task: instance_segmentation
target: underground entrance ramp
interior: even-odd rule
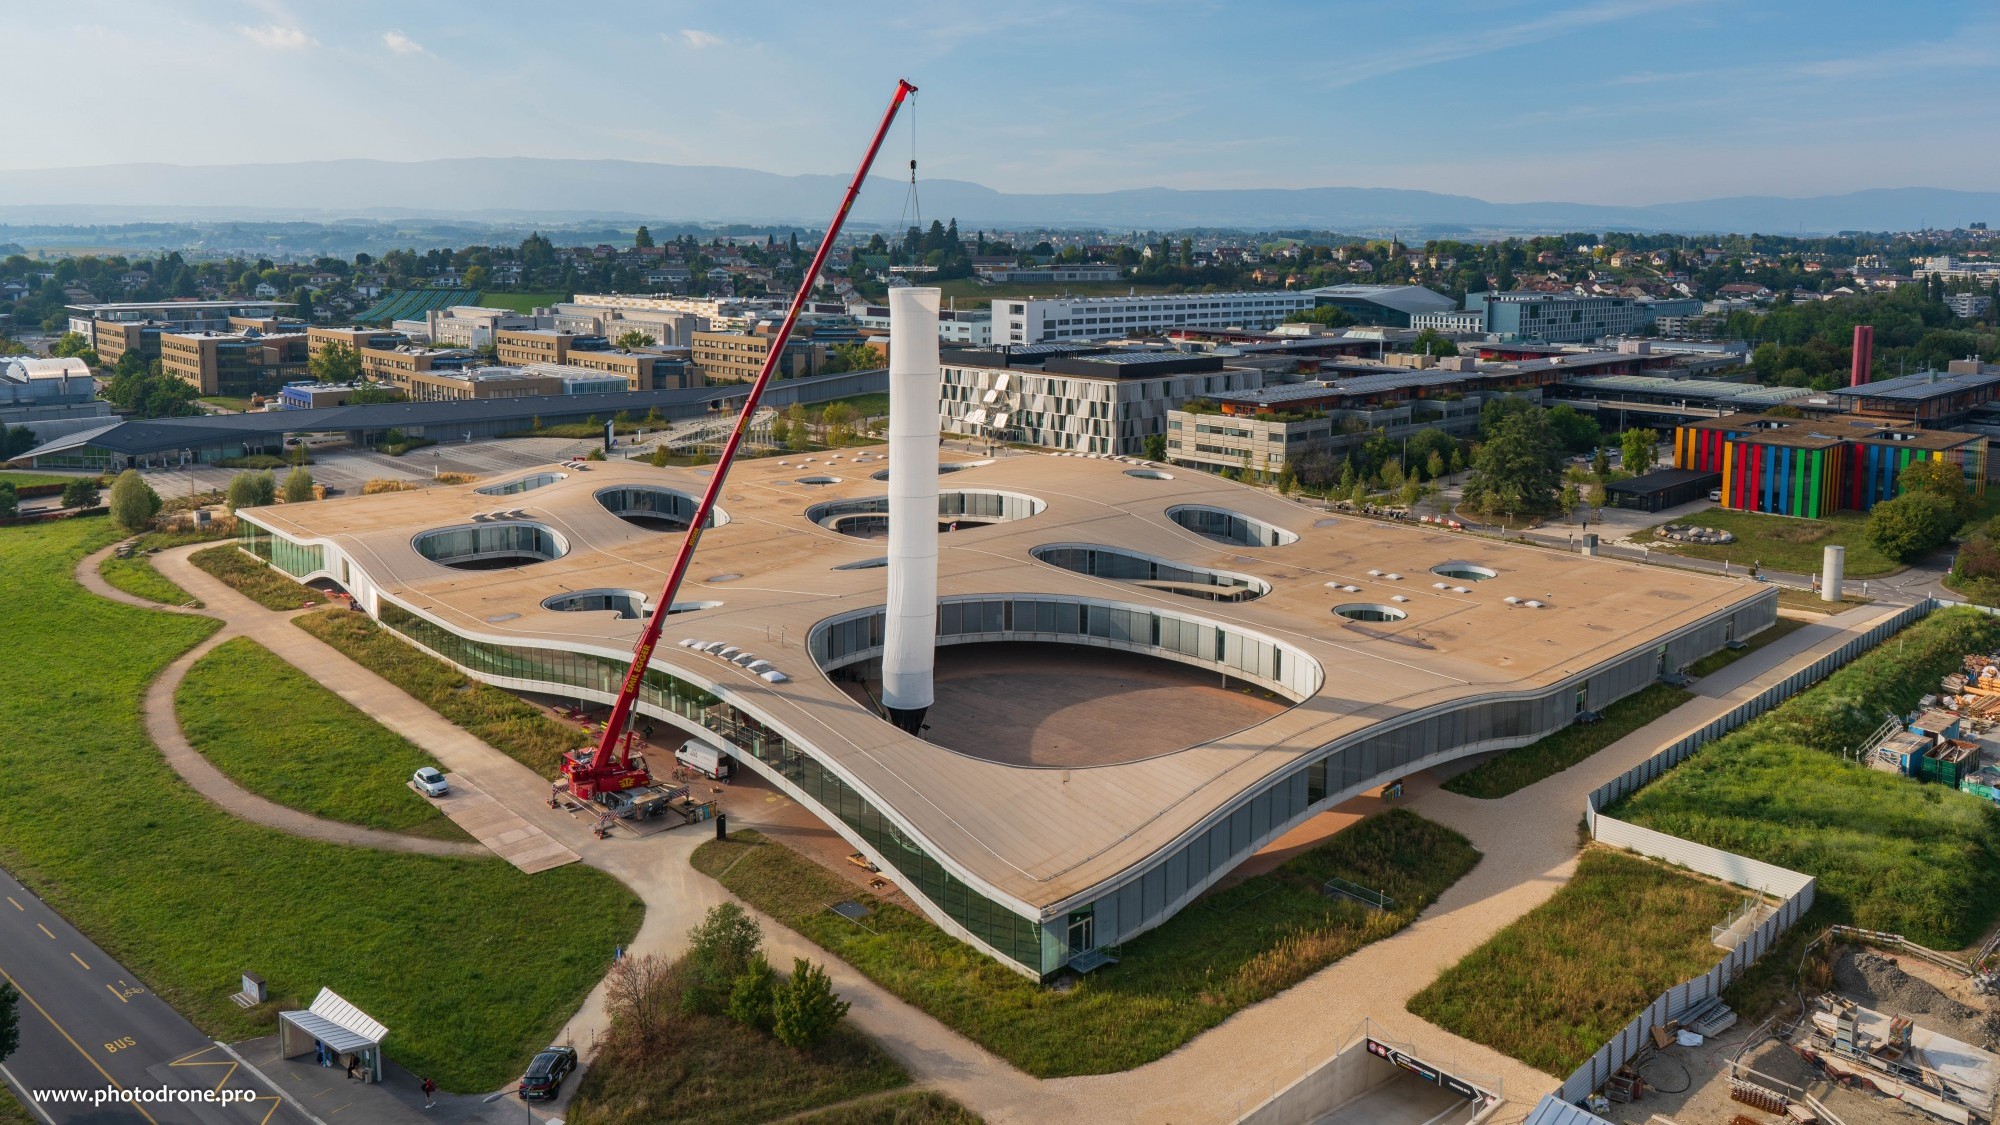
[[[1240,1118],[1239,1125],[1468,1125],[1489,1119],[1503,1103],[1496,1080],[1467,1078],[1438,1067],[1413,1054],[1407,1045],[1382,1038],[1370,1021],[1348,1046],[1261,1106]]]

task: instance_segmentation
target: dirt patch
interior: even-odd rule
[[[1834,979],[1836,991],[1874,1010],[1909,1016],[1920,1026],[1990,1051],[2000,1040],[2000,1013],[1963,1004],[1929,982],[1907,972],[1894,958],[1869,950],[1858,950],[1845,953],[1835,965]]]

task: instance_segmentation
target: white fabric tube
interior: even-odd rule
[[[887,591],[882,701],[899,724],[913,731],[932,702],[937,606],[938,530],[938,403],[940,387],[938,320],[940,289],[897,287],[890,289],[888,544]]]

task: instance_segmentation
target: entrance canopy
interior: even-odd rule
[[[355,1054],[363,1059],[374,1080],[381,1080],[383,1063],[380,1046],[389,1031],[386,1027],[331,990],[323,987],[307,1011],[280,1011],[281,1054],[288,1058],[306,1053],[315,1040],[336,1054]]]

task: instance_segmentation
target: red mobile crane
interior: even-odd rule
[[[653,780],[644,766],[631,761],[632,740],[627,731],[643,678],[703,529],[711,515],[740,444],[777,365],[781,362],[789,336],[890,128],[905,100],[917,89],[900,79],[891,101],[799,287],[746,399],[691,521],[654,612],[646,619],[629,669],[596,748],[567,752],[561,766],[572,796],[580,800],[593,801],[599,794],[643,787]]]

